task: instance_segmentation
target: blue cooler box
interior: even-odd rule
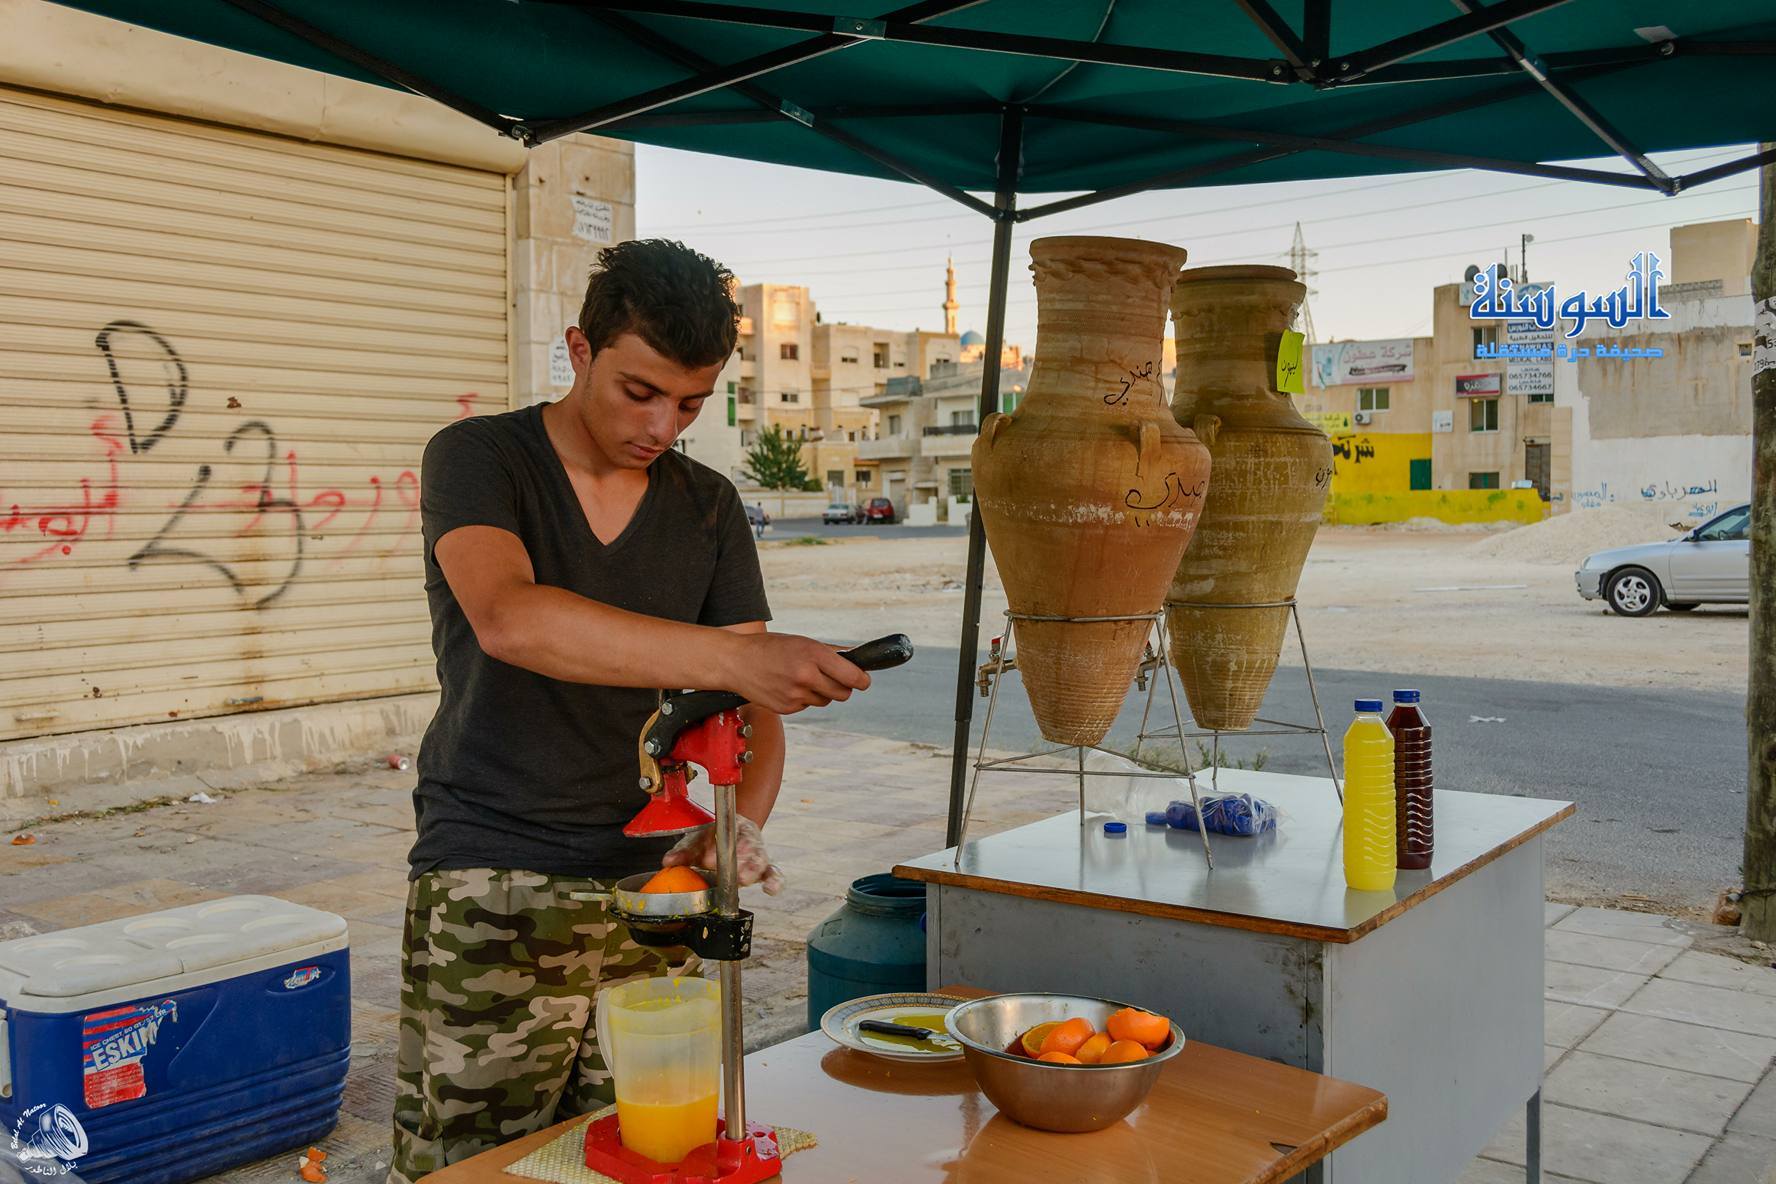
[[[0,943],[0,1147],[12,1147],[35,1170],[71,1171],[89,1183],[174,1184],[320,1140],[336,1123],[350,1059],[350,983],[347,923],[336,915],[264,896],[235,897]]]

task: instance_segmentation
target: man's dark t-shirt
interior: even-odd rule
[[[644,804],[637,757],[639,731],[657,704],[655,691],[566,683],[497,660],[484,653],[433,555],[437,540],[458,526],[487,525],[510,531],[523,541],[538,584],[560,587],[614,607],[666,619],[717,627],[769,618],[755,546],[738,492],[722,475],[670,449],[649,465],[649,486],[623,534],[606,546],[595,537],[547,433],[539,407],[460,421],[435,434],[425,450],[421,483],[425,575],[442,701],[420,747],[415,801],[418,837],[409,857],[413,877],[430,870],[488,867],[607,879],[656,868],[671,840],[625,839],[620,829]]]

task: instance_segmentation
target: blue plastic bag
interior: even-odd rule
[[[1236,794],[1200,795],[1203,818],[1209,831],[1226,835],[1251,836],[1276,828],[1277,809],[1269,803],[1245,793]],[[1171,802],[1168,806],[1165,819],[1167,825],[1178,829],[1199,830],[1196,808],[1189,800]]]

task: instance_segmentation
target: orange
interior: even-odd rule
[[[1147,1049],[1138,1043],[1131,1041],[1115,1041],[1104,1053],[1099,1063],[1105,1065],[1136,1061],[1147,1058],[1149,1054]]]
[[[1097,1064],[1113,1043],[1108,1033],[1096,1033],[1077,1049],[1074,1055],[1082,1064]]]
[[[1080,1017],[1074,1017],[1063,1022],[1050,1032],[1041,1044],[1041,1053],[1058,1052],[1073,1056],[1082,1045],[1094,1035],[1095,1031],[1090,1022]]]
[[[1078,1058],[1059,1051],[1049,1051],[1042,1054],[1036,1059],[1041,1062],[1078,1065],[1082,1063]]]
[[[690,867],[680,865],[666,868],[657,873],[642,886],[640,891],[647,894],[664,893],[683,893],[703,891],[709,887],[707,881]]]
[[[1061,1025],[1057,1022],[1049,1022],[1037,1025],[1026,1032],[1021,1039],[1022,1048],[1027,1055],[1033,1058],[1039,1057],[1043,1050],[1043,1044],[1049,1034]]]
[[[1124,1008],[1111,1015],[1106,1024],[1106,1029],[1115,1040],[1137,1043],[1150,1051],[1165,1043],[1170,1033],[1170,1023],[1165,1018],[1152,1013],[1131,1008]]]

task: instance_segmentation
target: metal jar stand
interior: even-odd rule
[[[1177,770],[1162,770],[1145,763],[1142,771],[1087,770],[1084,763],[1087,748],[1139,763],[1139,737],[1134,758],[1097,745],[1063,745],[1036,752],[988,760],[986,754],[1001,683],[1005,672],[1016,667],[1015,657],[1011,656],[1011,643],[1018,621],[1071,624],[1147,621],[1154,639],[1148,649],[1155,657],[1142,663],[1137,672],[1137,683],[1148,692],[1148,712],[1152,705],[1153,665],[1164,671],[1177,728],[1166,735],[1185,735],[1178,694],[1170,664],[1164,622],[1164,608],[1147,614],[1075,617],[1026,614],[1005,611],[1007,622],[1005,636],[996,642],[987,662],[978,667],[977,686],[989,700],[956,844],[954,866],[959,867],[981,773],[989,771],[1011,773],[1075,776],[1078,782],[1080,828],[1085,826],[1085,785],[1087,776],[1177,779]],[[1207,830],[1202,821],[1194,772],[1180,742],[1183,772],[1198,819],[1198,828],[1207,867],[1215,866]],[[1050,758],[1070,752],[1075,755],[1075,770],[1049,767],[1024,767],[1027,762]]]
[[[1167,654],[1163,649],[1151,652],[1144,658],[1140,671],[1147,690],[1147,698],[1133,758],[1139,760],[1142,745],[1151,740],[1176,739],[1185,769],[1190,767],[1186,746],[1188,740],[1206,738],[1211,740],[1210,769],[1211,789],[1218,787],[1219,746],[1222,735],[1247,737],[1254,736],[1317,735],[1321,738],[1330,777],[1338,800],[1342,804],[1342,785],[1336,766],[1311,664],[1300,623],[1297,601],[1292,597],[1282,601],[1220,604],[1167,600],[1164,611],[1168,616],[1172,607],[1231,609],[1237,610],[1287,607],[1299,646],[1315,718],[1313,725],[1291,723],[1258,717],[1253,721],[1263,727],[1234,730],[1204,729],[1188,731],[1184,728]],[[1158,680],[1150,678],[1155,666],[1165,667],[1175,723],[1174,728],[1147,731]]]

